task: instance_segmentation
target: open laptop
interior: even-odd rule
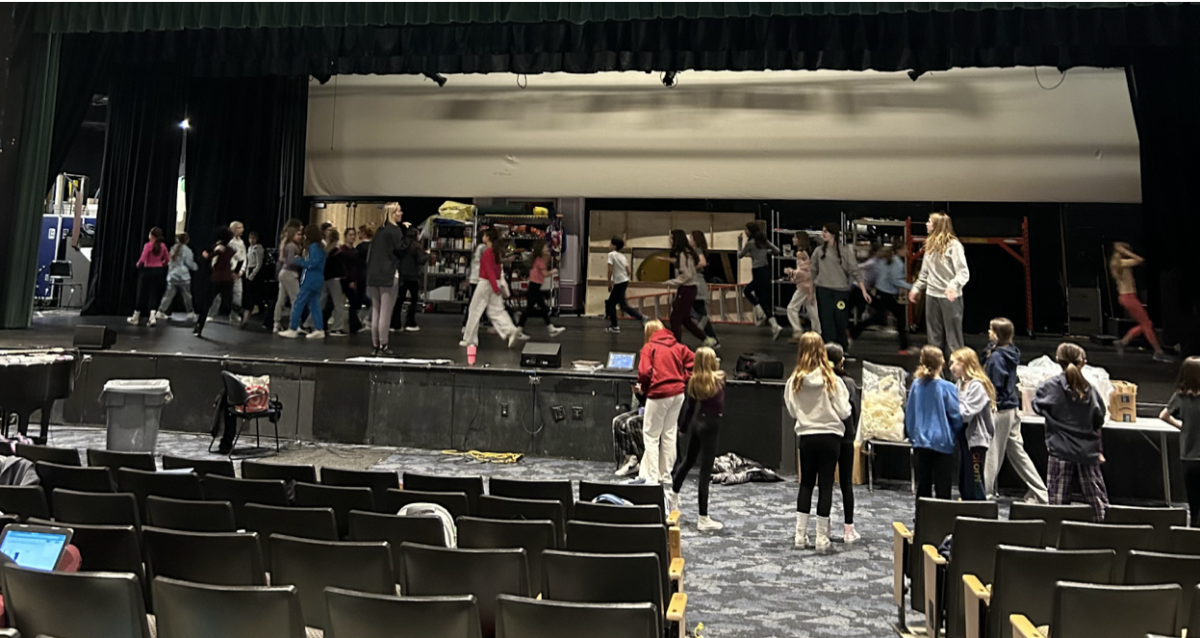
[[[72,536],[73,532],[70,528],[32,525],[11,524],[6,526],[0,536],[0,552],[21,567],[46,571],[51,571],[56,567]]]
[[[630,353],[610,352],[608,356],[607,364],[604,368],[609,371],[632,371],[635,367],[636,353]]]

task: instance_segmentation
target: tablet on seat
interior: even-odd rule
[[[53,570],[65,551],[73,532],[70,528],[19,524],[11,524],[6,526],[0,536],[0,552],[22,567],[46,571]]]

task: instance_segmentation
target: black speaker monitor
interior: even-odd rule
[[[80,349],[109,349],[116,343],[116,333],[111,329],[105,326],[87,325],[80,325],[75,328],[73,346]]]
[[[562,367],[561,345],[557,343],[535,343],[531,342],[524,346],[521,357],[521,366],[536,368],[558,368]]]

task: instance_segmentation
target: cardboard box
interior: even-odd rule
[[[1109,416],[1111,420],[1118,422],[1127,422],[1131,423],[1137,421],[1137,405],[1136,401],[1137,391],[1137,385],[1122,381],[1112,381],[1114,389],[1109,399]]]

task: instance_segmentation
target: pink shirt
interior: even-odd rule
[[[494,293],[500,294],[501,290],[498,284],[498,279],[500,276],[500,267],[496,264],[493,249],[489,247],[485,249],[480,258],[480,278],[489,282]]]
[[[796,268],[792,271],[790,279],[796,284],[798,291],[805,293],[810,296],[814,294],[814,288],[811,273],[811,264],[806,254],[802,257],[798,256]]]
[[[545,259],[541,257],[537,257],[534,261],[529,276],[530,282],[537,284],[540,286],[544,283],[545,277],[548,271],[548,267]]]
[[[155,242],[149,241],[144,246],[140,257],[136,265],[151,268],[166,267],[169,261],[169,249],[164,245],[159,245],[159,254],[155,255],[154,252]]]

